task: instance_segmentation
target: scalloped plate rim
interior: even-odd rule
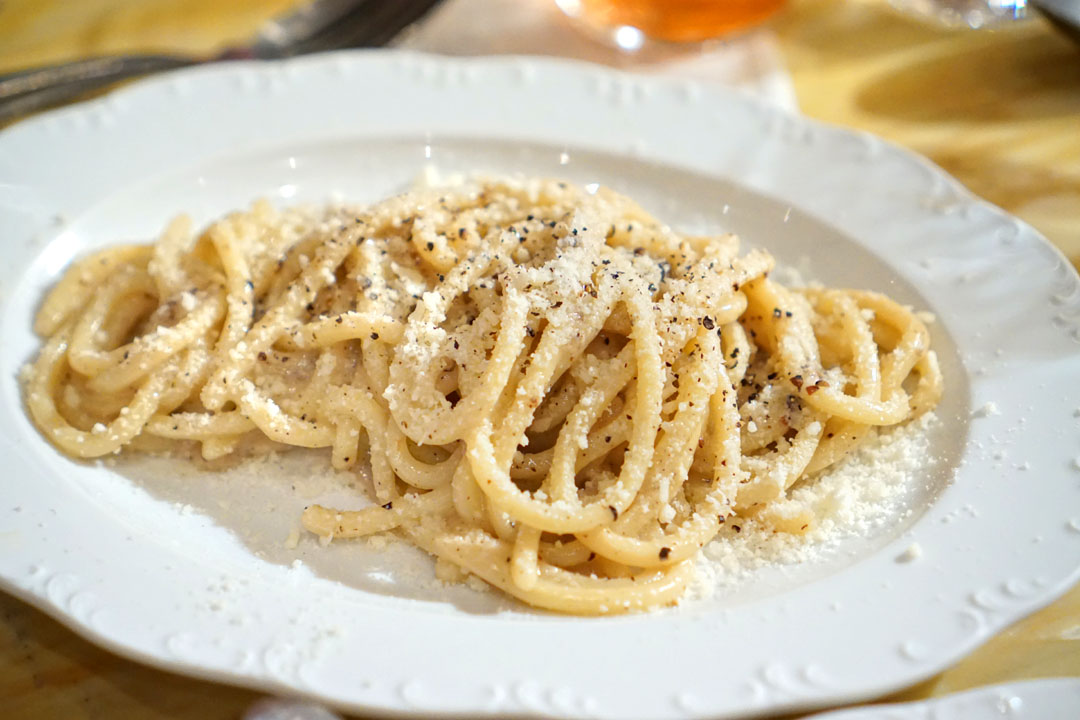
[[[454,60],[436,60],[414,53],[369,51],[361,53],[340,53],[318,58],[304,58],[273,65],[236,64],[228,66],[195,68],[140,82],[115,94],[20,123],[0,134],[0,147],[25,133],[31,134],[53,119],[82,117],[118,102],[121,109],[137,102],[141,92],[151,98],[155,90],[181,78],[194,87],[201,77],[253,71],[259,75],[274,74],[282,68],[290,67],[302,73],[334,63],[377,64],[387,58],[389,62],[442,63],[454,66],[505,67],[523,63],[538,67],[537,73],[556,72],[618,78],[625,82],[674,87],[677,83],[659,78],[640,78],[574,61],[525,58]],[[754,714],[815,706],[841,699],[863,698],[904,686],[934,673],[991,636],[993,632],[1022,616],[1053,601],[1080,577],[1080,567],[1075,567],[1047,583],[1035,594],[1015,603],[1001,616],[992,615],[981,630],[937,657],[936,662],[919,664],[906,676],[882,680],[872,687],[865,683],[859,690],[772,703],[766,706],[740,709]],[[327,697],[270,678],[235,674],[227,677],[198,665],[147,653],[121,643],[80,621],[51,600],[46,594],[20,585],[14,578],[0,575],[0,586],[39,607],[84,635],[114,651],[140,661],[214,680],[222,680],[254,688],[298,691],[313,697]],[[981,207],[1002,219],[1011,219],[1001,210],[978,198],[926,158],[862,132],[850,132],[807,119],[788,116],[791,123],[820,132],[837,133],[879,145],[889,153],[927,169],[933,179],[969,205]],[[713,101],[752,105],[765,114],[783,116],[784,112],[739,92],[707,88],[702,94]],[[1018,235],[1028,233],[1038,240],[1033,247],[1071,268],[1062,253],[1025,225],[1014,220]],[[347,706],[357,709],[415,715],[422,710],[349,702]],[[1078,279],[1074,270],[1065,280],[1075,289]],[[521,713],[526,708],[518,707],[513,711]],[[580,145],[590,145],[577,137]],[[0,213],[5,209],[0,199]],[[730,707],[720,712],[733,712]]]

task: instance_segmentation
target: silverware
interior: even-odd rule
[[[199,64],[240,59],[277,59],[321,51],[351,47],[375,47],[384,45],[431,9],[440,0],[314,0],[296,10],[266,23],[248,45],[232,48],[212,57],[159,54],[107,56],[24,70],[0,75],[0,123],[43,108],[73,100],[84,94],[128,78]]]

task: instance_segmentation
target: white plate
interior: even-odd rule
[[[7,468],[0,482],[0,578],[5,588],[47,610],[91,639],[137,659],[217,680],[311,695],[348,709],[402,713],[633,717],[694,717],[757,714],[866,698],[917,681],[961,657],[997,630],[1061,594],[1080,570],[1080,472],[1075,468],[1080,344],[1080,280],[1060,254],[1030,228],[971,196],[930,163],[871,137],[815,124],[734,92],[695,83],[629,76],[581,64],[525,59],[457,60],[387,52],[353,52],[272,64],[236,64],[190,70],[147,81],[100,100],[17,125],[0,135],[0,222],[4,235],[0,429]],[[154,236],[171,215],[185,209],[201,222],[262,195],[295,201],[324,201],[333,192],[366,201],[401,188],[430,160],[447,169],[517,170],[611,183],[687,230],[731,227],[826,281],[877,287],[934,312],[948,388],[934,452],[944,460],[910,495],[911,516],[847,549],[831,564],[788,573],[676,611],[601,620],[531,613],[464,590],[425,596],[422,583],[400,583],[376,564],[343,583],[283,563],[205,500],[230,489],[202,478],[149,489],[107,466],[70,462],[44,443],[23,415],[16,373],[37,347],[28,325],[41,291],[75,254],[93,246]],[[176,485],[201,487],[203,514],[175,504]],[[260,504],[246,513],[254,524],[295,516],[284,500],[275,512]],[[361,565],[379,556],[357,544],[343,550]],[[924,553],[911,563],[896,560],[915,542]]]
[[[928,720],[1000,720],[1005,717],[1011,720],[1057,720],[1080,717],[1080,678],[1052,678],[982,687],[961,693],[916,702],[879,705],[835,711],[813,716],[805,720]]]

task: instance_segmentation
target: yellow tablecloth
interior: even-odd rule
[[[875,0],[794,0],[773,23],[803,111],[812,117],[873,132],[930,157],[981,196],[1031,223],[1080,266],[1080,51],[1039,19],[994,32],[977,33],[937,29],[897,14]],[[132,663],[92,646],[40,612],[8,596],[0,595],[0,707],[4,718],[237,718],[256,697],[256,693],[176,676]],[[249,36],[261,22],[297,2],[289,0],[4,0],[0,5],[0,71],[103,53],[143,50],[205,52]],[[947,671],[890,699],[905,699],[933,696],[1004,681],[1053,676],[1080,676],[1080,585],[1057,602],[995,638]]]

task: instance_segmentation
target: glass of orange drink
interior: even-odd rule
[[[785,0],[554,0],[564,13],[594,31],[600,31],[624,50],[635,50],[647,39],[678,43],[700,42],[758,24],[773,15],[784,4]]]

